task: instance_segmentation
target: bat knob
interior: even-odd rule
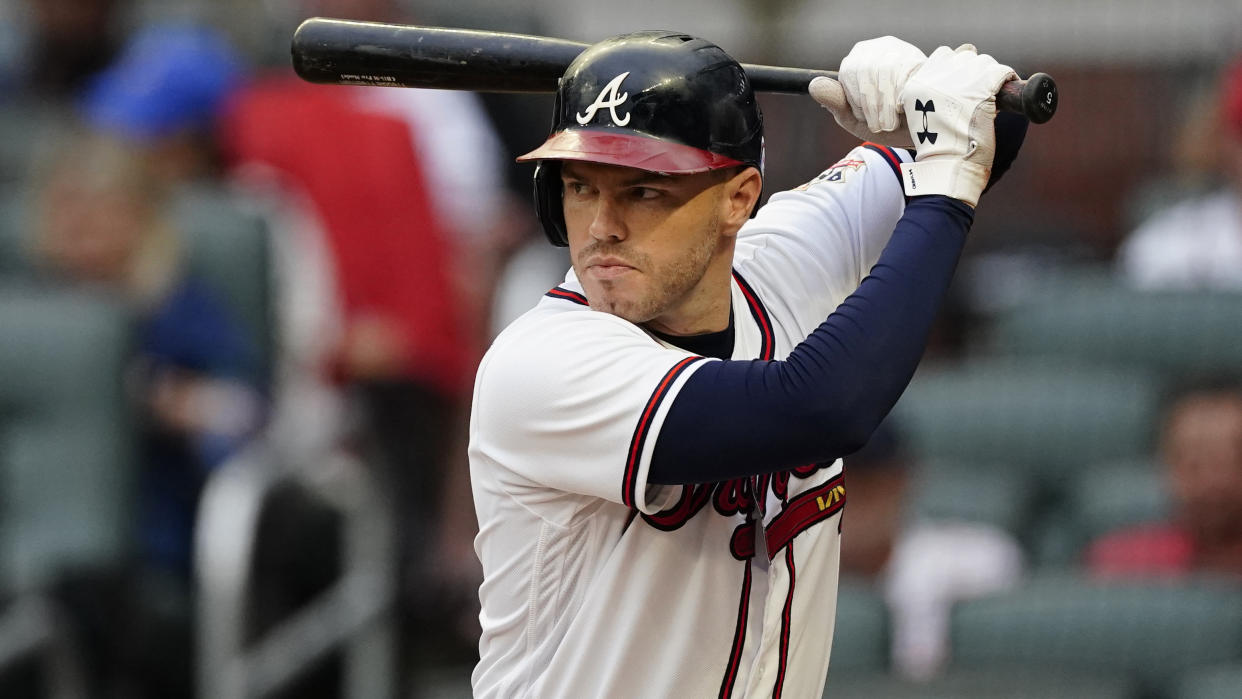
[[[1034,74],[1027,78],[1020,94],[1022,112],[1032,123],[1041,124],[1050,120],[1055,113],[1058,105],[1058,93],[1055,81],[1048,74],[1040,72]]]

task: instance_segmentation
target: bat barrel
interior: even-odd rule
[[[439,28],[313,18],[302,22],[293,36],[291,47],[294,71],[302,78],[313,83],[429,88],[495,92],[553,92],[567,65],[586,48],[586,44],[571,41],[489,31]]]

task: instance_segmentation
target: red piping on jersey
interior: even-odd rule
[[[884,157],[897,177],[899,183],[904,187],[904,183],[900,166],[902,161],[895,151],[891,148],[871,142],[866,142],[862,145],[870,150],[880,154]]]
[[[781,699],[784,679],[786,675],[790,635],[792,604],[796,579],[794,552],[792,541],[786,548],[786,563],[789,579],[786,601],[783,609],[779,650],[779,658],[777,678],[771,699]]]
[[[721,686],[719,695],[719,699],[729,699],[733,690],[741,660],[741,656],[745,641],[745,633],[747,624],[750,592],[751,586],[751,565],[749,561],[744,561],[744,574],[738,612],[738,619],[729,659]]]
[[[774,338],[771,321],[766,311],[753,289],[735,269],[733,275],[749,305],[751,312],[761,331],[761,346],[758,359],[771,360],[774,355]]]
[[[685,485],[683,489],[682,497],[673,506],[652,515],[642,514],[643,520],[652,526],[662,531],[673,531],[679,528],[706,506],[711,499],[712,488],[701,485]]]
[[[786,504],[782,510],[765,529],[769,559],[773,559],[779,551],[791,542],[797,535],[811,526],[838,513],[845,505],[845,490],[843,477],[838,475],[820,486],[800,494]]]
[[[643,412],[629,448],[622,486],[622,503],[630,508],[634,506],[634,498],[639,463],[644,444],[649,432],[652,418],[668,391],[674,380],[691,364],[704,358],[699,356],[691,356],[680,361],[668,371],[651,396]]]
[[[564,299],[582,305],[589,305],[587,298],[582,294],[560,287],[555,287],[544,294],[550,297]]]

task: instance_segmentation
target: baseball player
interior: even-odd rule
[[[604,40],[579,55],[560,80],[551,137],[521,160],[534,162],[537,212],[551,242],[569,247],[573,266],[562,283],[498,336],[478,369],[471,422],[471,477],[480,530],[475,545],[483,566],[480,661],[471,677],[476,697],[588,698],[819,697],[825,684],[833,633],[845,487],[841,457],[860,447],[899,397],[917,363],[993,166],[995,93],[1015,72],[967,46],[928,55],[892,37],[858,44],[842,66],[842,81],[816,80],[811,93],[848,129],[869,141],[803,186],[776,194],[756,213],[763,182],[762,118],[744,72],[735,60],[708,41],[668,32],[641,32]],[[876,141],[914,145],[913,152],[877,145]]]

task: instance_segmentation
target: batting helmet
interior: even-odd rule
[[[664,31],[644,31],[617,36],[590,46],[571,63],[561,79],[556,93],[552,133],[544,144],[517,159],[539,161],[534,175],[536,212],[549,240],[556,246],[569,245],[561,201],[560,161],[573,160],[618,165],[669,174],[688,174],[745,165],[763,169],[762,116],[746,74],[737,61],[711,42],[679,33]]]

